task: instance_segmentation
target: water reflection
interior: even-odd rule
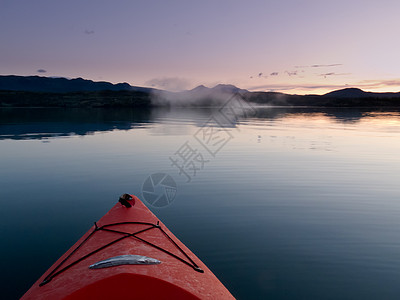
[[[257,114],[226,124],[218,119],[211,125],[224,127],[233,137],[215,157],[206,152],[195,136],[211,117],[218,116],[218,109],[201,108],[191,109],[174,108],[145,110],[83,109],[0,109],[0,161],[1,239],[6,241],[1,249],[3,275],[3,298],[16,299],[97,220],[110,208],[121,193],[130,192],[140,196],[143,181],[152,173],[165,172],[171,175],[178,184],[178,196],[172,205],[156,211],[157,216],[209,266],[238,299],[397,299],[400,282],[400,192],[398,186],[400,163],[400,114],[397,110],[301,108],[263,108],[257,109]],[[169,158],[187,141],[210,161],[188,182],[171,163]],[[14,139],[36,139],[21,142]],[[52,142],[44,145],[39,139]]]
[[[139,110],[127,109],[81,109],[35,108],[31,109],[20,108],[16,109],[0,109],[0,139],[28,140],[33,139],[44,139],[62,137],[66,137],[76,135],[89,135],[96,132],[118,130],[128,130],[133,128],[146,126],[151,120],[151,114],[150,110],[144,109]]]
[[[241,117],[233,119],[227,119],[217,108],[177,108],[136,109],[84,109],[36,108],[30,109],[20,108],[0,109],[0,140],[9,139],[17,140],[46,139],[52,138],[67,137],[75,135],[89,135],[99,132],[105,132],[115,130],[129,130],[135,128],[146,127],[153,123],[167,123],[171,126],[153,128],[151,133],[155,135],[183,135],[187,133],[186,127],[180,124],[190,124],[200,127],[208,120],[213,126],[227,128],[235,128],[240,122],[249,122],[256,123],[260,120],[262,125],[266,125],[264,121],[271,121],[289,118],[294,120],[305,119],[326,119],[345,124],[355,124],[364,119],[367,120],[376,119],[388,122],[398,122],[400,115],[399,110],[385,110],[349,108],[344,109],[332,108],[298,108],[276,107],[257,107],[256,113],[248,117]]]

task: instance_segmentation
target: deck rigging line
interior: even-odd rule
[[[130,237],[134,238],[169,255],[191,267],[197,272],[204,273],[204,272],[187,254],[161,227],[158,222],[156,224],[144,222],[123,222],[107,224],[100,227],[98,227],[95,221],[95,228],[73,251],[50,272],[38,286],[42,286],[50,282],[52,279],[78,263],[86,259],[96,253],[120,241]],[[74,254],[97,232],[102,231],[110,232],[122,235],[122,236],[104,245],[76,260],[61,268],[71,257]],[[186,260],[159,246],[137,236],[138,234],[152,229],[156,229],[160,230],[175,247],[185,256]],[[130,224],[147,225],[147,228],[131,233],[123,231],[111,229],[110,227],[121,225],[125,225]]]

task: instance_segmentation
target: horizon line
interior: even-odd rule
[[[145,85],[138,85],[132,84],[126,81],[122,82],[87,79],[79,76],[74,78],[63,76],[45,76],[36,74],[34,75],[0,74],[0,76],[31,77],[37,77],[53,79],[65,79],[70,80],[81,79],[96,82],[106,82],[114,85],[121,84],[128,84],[132,87],[145,88],[166,91],[171,93],[189,91],[201,86],[211,89],[221,85],[229,85],[239,89],[248,91],[249,92],[268,92],[279,93],[289,95],[317,95],[321,96],[335,91],[347,89],[358,89],[368,93],[376,93],[380,94],[389,93],[400,93],[400,79],[390,80],[364,80],[357,84],[351,85],[347,84],[339,85],[310,85],[276,84],[251,86],[246,88],[242,88],[235,84],[227,83],[219,83],[211,87],[207,86],[207,84],[199,84],[189,89],[174,90]],[[399,90],[381,91],[372,91],[376,89],[390,86],[398,86]],[[312,93],[313,90],[319,90],[325,89],[325,92],[316,93]],[[292,90],[302,90],[302,93],[296,92],[290,93],[284,91],[289,91]]]

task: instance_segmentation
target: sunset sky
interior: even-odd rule
[[[105,2],[84,0],[57,1],[53,0],[0,0],[0,74],[54,76],[73,78],[80,77],[97,81],[124,82],[139,86],[149,86],[172,90],[190,89],[201,84],[211,87],[219,83],[228,83],[251,90],[274,91],[303,94],[308,93],[322,93],[346,87],[357,87],[370,91],[400,91],[400,0],[342,0],[330,1],[318,0],[220,1],[216,0],[190,1],[144,1],[109,1]]]

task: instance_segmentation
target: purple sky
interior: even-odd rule
[[[102,1],[10,0],[0,0],[0,74],[32,75],[74,77],[115,82],[127,82],[133,85],[151,86],[173,90],[192,88],[200,84],[211,86],[220,83],[229,83],[252,90],[271,90],[292,93],[322,93],[335,89],[352,86],[374,91],[400,91],[400,16],[400,1],[343,0],[329,1],[320,0],[228,1],[174,1]]]

